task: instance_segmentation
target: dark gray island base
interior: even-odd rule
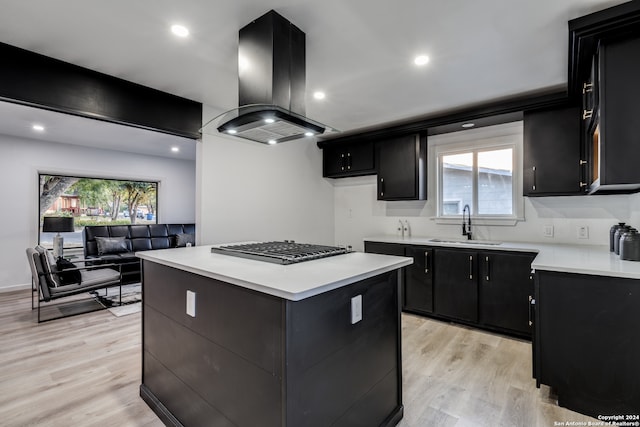
[[[403,416],[402,396],[398,270],[384,273],[298,301],[293,301],[160,264],[143,260],[143,356],[141,396],[167,426],[306,427],[346,426],[350,427],[395,426]],[[351,298],[362,294],[363,319],[355,324],[351,324]],[[196,292],[196,317],[186,314],[186,291]]]

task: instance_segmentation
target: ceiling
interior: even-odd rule
[[[203,103],[219,112],[236,107],[238,102],[237,38],[239,28],[273,8],[306,33],[307,77],[306,111],[308,117],[343,131],[361,129],[508,96],[567,85],[568,20],[625,2],[606,0],[405,0],[394,2],[379,0],[212,0],[113,0],[101,2],[81,0],[0,0],[0,41]],[[192,34],[182,40],[170,33],[169,28],[174,22],[187,26]],[[424,67],[415,66],[412,59],[419,54],[429,55],[431,61]],[[324,101],[315,100],[311,94],[318,89],[327,93]],[[7,133],[12,121],[1,119],[0,132]],[[115,135],[106,135],[97,143],[103,146]],[[3,116],[13,114],[10,106],[0,109]],[[161,152],[162,148],[154,147],[157,155],[172,155]],[[94,124],[106,125],[100,121],[85,119]]]

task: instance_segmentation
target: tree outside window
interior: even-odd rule
[[[39,230],[41,230],[43,216],[73,216],[76,232],[65,235],[65,248],[82,247],[82,229],[88,225],[120,225],[157,223],[157,182],[104,179],[40,174],[39,206]],[[39,242],[46,247],[51,244],[53,236],[41,232]]]

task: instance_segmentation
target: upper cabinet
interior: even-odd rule
[[[370,140],[362,142],[347,144],[339,144],[327,147],[323,151],[323,177],[336,178],[375,174],[374,145]]]
[[[378,141],[376,145],[377,173],[377,199],[390,201],[397,200],[426,200],[427,196],[426,183],[426,173],[427,147],[426,136],[421,136],[417,134],[404,136]]]
[[[528,196],[568,195],[583,194],[586,185],[582,177],[586,162],[581,158],[580,117],[581,111],[579,107],[566,107],[543,110],[529,111],[524,113],[523,158],[523,195]]]
[[[640,86],[636,81],[640,71],[640,2],[629,2],[576,19],[569,22],[570,37],[569,56],[569,96],[583,107],[581,132],[584,154],[587,165],[585,172],[590,194],[599,194],[640,191],[640,170],[635,163],[640,153],[640,134],[635,123],[640,112]]]
[[[637,123],[640,112],[640,86],[637,81],[640,71],[640,36],[636,38],[602,42],[596,57],[597,65],[597,79],[592,83],[595,101],[591,101],[591,110],[583,110],[585,143],[591,160],[589,169],[591,181],[590,193],[613,191],[640,191],[640,169],[637,164],[640,153],[640,134]]]

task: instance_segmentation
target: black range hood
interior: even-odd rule
[[[239,70],[239,107],[218,117],[216,126],[218,132],[266,144],[273,144],[322,134],[327,130],[326,126],[305,117],[305,86],[306,82],[305,47],[305,34],[297,27],[273,10],[240,29],[238,58]]]

